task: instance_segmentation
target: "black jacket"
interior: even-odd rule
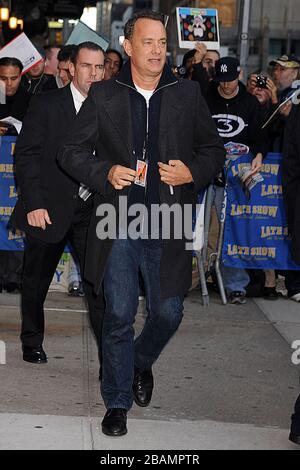
[[[294,261],[298,264],[300,264],[300,105],[294,107],[288,119],[285,134],[283,160],[283,191],[289,231],[292,237],[292,252]]]
[[[54,90],[58,88],[55,77],[52,75],[43,73],[40,77],[36,78],[32,78],[31,76],[27,74],[22,76],[21,85],[26,91],[32,94],[38,94],[49,91]]]
[[[19,121],[23,121],[29,105],[32,95],[25,90],[24,90],[22,86],[20,85],[15,95],[11,96],[6,96],[6,104],[0,104],[0,119],[2,119],[11,116],[19,120]]]
[[[205,98],[207,94],[209,89],[210,82],[208,74],[206,70],[203,66],[202,63],[198,63],[193,65],[193,69],[192,78],[193,81],[197,81],[199,84],[203,95]]]
[[[266,132],[261,130],[264,120],[264,116],[262,108],[256,97],[247,92],[245,87],[241,82],[238,95],[234,98],[228,100],[222,97],[218,91],[218,83],[211,82],[206,98],[208,106],[211,112],[221,137],[223,138],[224,144],[231,142],[241,143],[248,146],[254,157],[259,153],[266,154],[268,150],[267,137]]]
[[[15,150],[17,183],[20,193],[19,198],[10,221],[13,226],[24,231],[32,236],[50,243],[55,243],[61,241],[69,229],[77,203],[79,185],[60,168],[57,163],[57,153],[76,115],[70,87],[66,87],[33,97],[22,127]],[[53,225],[47,225],[46,230],[29,226],[27,222],[27,213],[40,208],[48,210]]]
[[[283,153],[284,142],[285,126],[286,128],[288,118],[282,115],[278,112],[268,126],[268,130],[270,135],[271,141],[271,147],[270,151],[278,153]],[[278,105],[276,105],[273,111],[290,96],[295,92],[296,88],[288,87],[278,93],[278,97],[279,101]]]
[[[132,123],[131,92],[138,93],[132,89],[132,82],[129,61],[116,78],[92,85],[88,96],[79,113],[59,155],[60,164],[73,178],[86,184],[98,193],[95,201],[97,206],[106,202],[118,207],[119,196],[128,194],[128,190],[117,191],[106,181],[111,168],[117,164],[136,169]],[[195,203],[198,190],[205,187],[220,170],[224,162],[224,149],[197,83],[184,80],[175,80],[170,70],[166,65],[156,92],[161,91],[158,146],[161,162],[167,162],[171,159],[180,159],[188,166],[193,176],[194,184],[175,187],[173,196],[168,185],[159,181],[160,201],[170,206],[174,203]],[[161,264],[161,289],[163,297],[170,297],[186,293],[191,283],[191,269],[192,251],[185,251],[185,239],[179,240],[172,239],[164,242]],[[113,240],[99,240],[96,235],[96,229],[99,218],[95,212],[89,231],[85,276],[99,290]],[[97,157],[92,156],[95,148]]]

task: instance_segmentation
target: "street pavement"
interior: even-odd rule
[[[128,434],[120,438],[108,438],[101,433],[101,422],[105,409],[99,392],[98,369],[96,346],[90,328],[83,300],[70,297],[63,293],[49,293],[46,304],[46,334],[44,346],[49,358],[48,364],[36,365],[23,362],[19,342],[20,324],[20,297],[15,294],[0,294],[0,339],[6,346],[6,364],[1,364],[1,346],[0,342],[0,450],[28,449],[33,450],[74,450],[89,449],[106,451],[121,450],[208,450],[236,449],[296,450],[300,449],[288,441],[290,418],[294,403],[299,393],[299,367],[292,363],[292,343],[300,338],[300,305],[283,298],[277,301],[249,300],[245,306],[223,306],[218,296],[212,293],[209,308],[202,307],[200,290],[193,290],[186,299],[184,320],[177,333],[167,346],[154,368],[155,386],[152,401],[148,408],[133,407],[128,416]],[[141,301],[135,325],[137,334],[145,320],[144,305]]]

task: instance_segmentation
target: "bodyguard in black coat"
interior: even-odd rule
[[[71,85],[61,89],[38,95],[33,98],[21,131],[16,147],[16,168],[17,182],[20,193],[18,201],[10,221],[12,225],[26,232],[25,262],[22,289],[22,327],[21,338],[23,350],[23,359],[29,362],[42,363],[48,361],[42,346],[44,335],[44,314],[43,305],[54,273],[67,241],[70,241],[78,258],[81,269],[83,269],[88,226],[93,206],[93,196],[85,201],[79,197],[79,182],[73,180],[58,166],[56,158],[58,150],[71,126],[92,82],[103,79],[104,71],[104,54],[101,48],[93,43],[82,43],[78,48],[74,61],[70,68],[73,78]],[[96,337],[100,353],[103,307],[102,295],[96,296],[93,292],[92,286],[83,279],[85,291],[89,307],[90,318]]]
[[[78,203],[78,182],[66,175],[57,164],[56,157],[59,148],[76,116],[76,113],[70,88],[69,86],[58,90],[52,91],[42,95],[33,97],[20,135],[16,147],[16,165],[17,179],[20,195],[11,219],[11,223],[31,236],[47,243],[56,243],[62,240],[69,229],[74,212]],[[27,213],[46,207],[53,223],[48,225],[46,231],[28,224]]]
[[[197,83],[175,79],[166,64],[166,33],[161,16],[156,13],[140,12],[129,20],[125,27],[125,50],[130,59],[116,79],[93,85],[59,157],[62,167],[73,177],[91,187],[97,193],[96,208],[89,233],[85,274],[98,291],[103,280],[106,308],[103,327],[103,376],[101,390],[107,411],[102,424],[102,432],[116,437],[127,433],[126,416],[134,401],[140,406],[149,406],[153,387],[152,365],[179,325],[182,318],[183,297],[190,285],[192,252],[185,249],[185,236],[176,239],[174,232],[183,221],[171,229],[171,236],[168,240],[161,234],[162,224],[158,227],[159,239],[128,236],[119,231],[116,239],[102,239],[97,223],[106,209],[112,214],[109,224],[114,218],[112,208],[117,208],[117,220],[127,211],[118,208],[122,195],[129,206],[139,203],[149,210],[164,203],[169,207],[177,202],[179,206],[195,203],[197,192],[208,184],[224,164],[224,149]],[[142,273],[146,292],[148,316],[142,332],[134,342],[133,324],[138,303],[139,285],[139,268]],[[154,221],[144,214],[140,224],[145,229],[148,221],[153,229]],[[92,157],[95,149],[97,158]]]

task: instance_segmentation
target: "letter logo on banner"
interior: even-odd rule
[[[14,173],[14,163],[13,156],[15,145],[16,137],[6,136],[1,138],[0,159],[0,250],[9,251],[23,251],[24,247],[24,241],[23,236],[25,235],[18,231],[12,232],[8,226],[10,217],[12,213],[17,200],[17,191],[15,186]]]
[[[282,154],[268,154],[260,173],[265,180],[255,185],[250,191],[250,200],[245,194],[238,175],[238,170],[251,162],[251,156],[247,155],[238,158],[229,168],[227,174],[227,201],[222,260],[225,266],[237,268],[260,269],[299,270],[300,267],[293,262],[291,254],[291,243],[289,239],[282,192],[281,162]]]

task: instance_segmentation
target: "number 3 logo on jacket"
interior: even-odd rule
[[[248,126],[241,117],[233,115],[223,114],[220,114],[212,116],[216,123],[218,130],[220,136],[224,138],[230,138],[234,137],[238,135]]]

